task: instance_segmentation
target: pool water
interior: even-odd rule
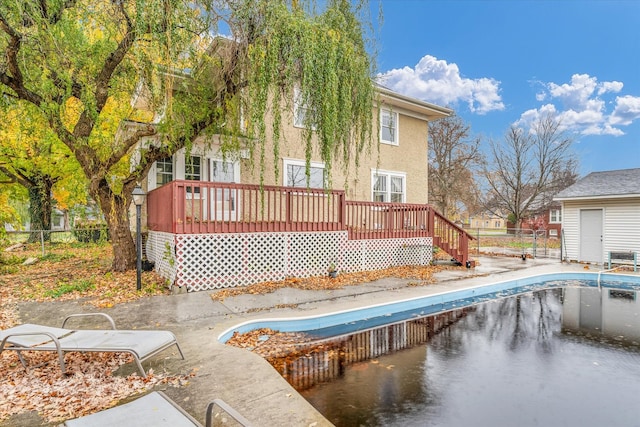
[[[640,301],[636,290],[573,286],[542,290],[485,302],[425,320],[417,319],[357,332],[358,339],[348,338],[354,352],[362,350],[363,356],[345,363],[346,350],[330,350],[342,358],[330,378],[300,384],[300,393],[330,421],[338,426],[640,426],[638,399],[640,395]],[[305,366],[305,372],[329,370],[329,355]],[[418,331],[421,327],[429,331],[423,338],[410,338],[409,331]]]

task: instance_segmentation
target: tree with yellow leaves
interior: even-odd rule
[[[282,124],[279,112],[296,84],[303,102],[310,107],[307,119],[318,138],[311,138],[311,129],[305,136],[309,164],[312,148],[318,149],[329,173],[334,159],[355,160],[371,139],[373,97],[372,64],[368,54],[362,15],[368,11],[365,0],[355,4],[348,0],[309,1],[299,0],[11,0],[0,3],[0,103],[28,102],[39,110],[51,132],[72,152],[87,179],[89,195],[99,204],[110,230],[114,254],[113,269],[120,271],[135,267],[135,247],[130,231],[128,211],[134,186],[145,177],[154,162],[192,144],[196,137],[208,134],[225,134],[224,150],[239,150],[240,135],[263,165],[266,135],[271,136],[277,157]],[[153,111],[153,121],[137,120],[136,101],[142,95],[147,110]],[[273,121],[266,120],[267,110],[274,114]],[[213,37],[221,32],[227,33],[227,38]]]
[[[67,147],[59,141],[54,133],[49,130],[38,110],[30,104],[23,102],[2,108],[3,124],[0,128],[0,170],[4,179],[0,180],[0,185],[16,184],[25,188],[28,192],[30,224],[32,230],[51,230],[52,198],[55,193],[59,207],[63,209],[74,203],[86,201],[85,181],[78,164]],[[49,234],[45,233],[44,237],[48,240]]]

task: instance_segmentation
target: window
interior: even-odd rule
[[[173,181],[173,161],[171,157],[167,157],[159,160],[156,163],[156,184],[158,187]]]
[[[306,121],[308,120],[308,116],[314,112],[304,101],[303,103],[302,94],[299,88],[294,88],[294,127],[306,128],[307,126]],[[315,126],[311,125],[311,129],[315,130]]]
[[[216,214],[216,218],[226,220],[235,220],[237,217],[237,205],[236,201],[239,196],[237,189],[227,189],[217,188],[210,194],[215,195],[214,207]],[[217,159],[209,159],[209,167],[210,181],[215,182],[220,182],[231,183],[239,181],[239,165],[235,162],[227,162]]]
[[[549,222],[552,223],[561,223],[561,210],[559,209],[554,209],[550,210],[550,218]]]
[[[306,166],[305,162],[293,160],[285,160],[284,165],[284,185],[290,187],[307,188],[307,178],[305,170]],[[311,162],[310,169],[309,188],[325,188],[325,171],[323,163]]]
[[[197,156],[190,156],[185,159],[185,180],[191,180],[198,181],[202,180],[201,167],[201,157]],[[200,193],[200,186],[186,186],[187,193],[191,193],[193,189],[193,193],[198,194]]]
[[[384,143],[394,145],[399,145],[398,138],[398,112],[392,112],[391,110],[381,109],[380,120],[381,135],[380,136],[381,142]]]
[[[405,175],[401,173],[396,173],[376,171],[372,173],[372,200],[379,202],[393,202],[400,203],[404,202],[405,196]]]
[[[202,177],[201,172],[201,157],[197,156],[190,156],[185,159],[185,180],[195,180],[200,181]]]
[[[233,162],[225,162],[221,160],[217,160],[211,159],[210,166],[210,180],[213,182],[223,182],[230,183],[235,182],[235,168]]]

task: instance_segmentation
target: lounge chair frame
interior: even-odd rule
[[[59,364],[63,373],[66,374],[66,366],[64,360],[64,352],[95,352],[128,353],[132,355],[142,376],[147,376],[141,363],[172,346],[176,346],[181,357],[184,361],[184,355],[174,334],[168,331],[138,330],[120,330],[116,328],[115,323],[111,317],[105,313],[89,313],[68,315],[64,320],[61,328],[57,328],[30,324],[25,324],[0,331],[0,353],[6,350],[16,351],[23,366],[28,370],[28,365],[22,355],[21,351],[57,351]],[[71,318],[102,317],[109,322],[111,329],[98,330],[92,329],[65,329],[66,324]]]
[[[200,423],[161,391],[154,391],[128,403],[99,412],[64,422],[64,427],[103,427],[128,424],[134,418],[141,426],[160,426],[171,425],[171,427],[203,427]],[[250,427],[251,423],[243,416],[221,399],[215,399],[208,404],[206,412],[206,427],[211,427],[213,420],[213,410],[215,406],[219,407],[242,426]]]

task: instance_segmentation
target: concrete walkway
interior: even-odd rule
[[[144,329],[166,329],[175,332],[187,360],[182,360],[169,349],[144,364],[145,368],[151,367],[158,372],[165,370],[172,374],[186,374],[195,369],[196,374],[185,387],[177,388],[169,387],[162,390],[178,404],[204,424],[204,416],[207,402],[220,397],[257,426],[328,426],[332,425],[289,385],[264,359],[247,351],[218,343],[217,337],[225,330],[241,322],[263,318],[305,316],[319,314],[428,295],[471,286],[478,286],[532,275],[563,271],[582,271],[585,266],[573,264],[561,264],[558,260],[480,257],[478,267],[469,270],[461,269],[443,271],[437,274],[435,284],[426,286],[408,286],[411,280],[390,278],[333,291],[308,291],[293,289],[282,289],[267,295],[241,295],[218,302],[211,299],[212,292],[207,291],[167,296],[148,297],[103,311],[113,316],[119,328]],[[20,322],[58,326],[67,314],[97,311],[81,301],[72,302],[22,303],[19,307]],[[0,427],[46,425],[37,414],[25,414],[0,423]],[[134,372],[135,366],[122,367],[123,373]]]

